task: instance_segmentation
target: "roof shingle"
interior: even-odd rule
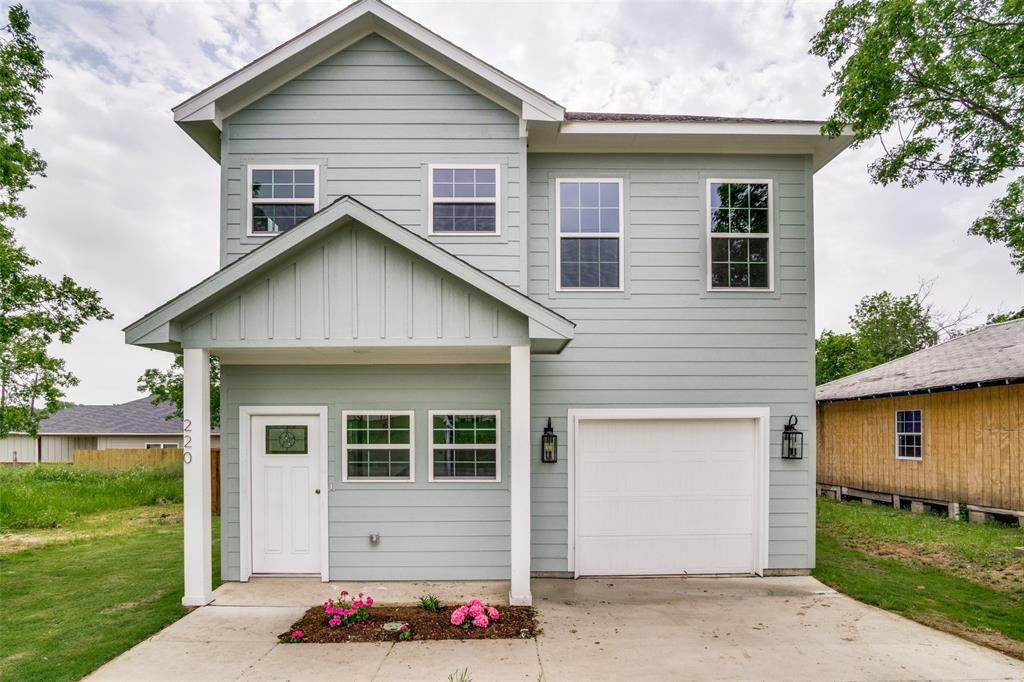
[[[181,419],[173,415],[175,408],[173,404],[166,402],[154,406],[150,403],[151,398],[145,397],[127,403],[111,405],[76,405],[57,412],[41,422],[39,429],[40,435],[75,434],[100,434],[180,435],[183,428]]]

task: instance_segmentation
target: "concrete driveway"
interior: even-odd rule
[[[534,596],[544,633],[535,640],[422,642],[336,645],[280,645],[275,638],[305,609],[341,587],[311,582],[256,581],[222,586],[213,605],[201,608],[102,667],[89,680],[447,680],[449,673],[468,667],[474,681],[521,680],[552,682],[564,680],[963,680],[1024,679],[1024,662],[846,598],[809,577],[778,578],[534,580]],[[469,592],[497,594],[505,589],[501,583],[430,587],[450,600]],[[373,594],[393,603],[422,592],[424,585],[371,587]]]

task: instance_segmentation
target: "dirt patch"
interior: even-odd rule
[[[1024,661],[1024,642],[1014,639],[995,631],[983,628],[974,628],[952,620],[939,614],[929,613],[907,613],[908,617],[932,628],[943,631],[992,649]]]
[[[181,505],[174,507],[142,507],[82,516],[67,525],[54,528],[37,528],[0,534],[0,554],[5,554],[44,547],[49,545],[73,541],[88,540],[119,535],[134,531],[142,526],[165,525],[174,525],[182,523],[183,517]]]
[[[391,607],[375,606],[370,609],[369,620],[347,627],[330,628],[327,624],[328,618],[322,605],[311,608],[284,633],[278,636],[282,642],[289,642],[293,630],[303,630],[305,643],[330,643],[396,641],[398,635],[384,631],[383,624],[390,622],[405,622],[411,627],[411,640],[500,639],[530,638],[540,633],[532,607],[500,607],[501,617],[486,628],[471,627],[465,628],[451,625],[450,620],[453,609],[449,608],[436,612],[428,612],[418,607],[402,606]]]
[[[1005,555],[993,556],[988,565],[980,565],[965,559],[949,549],[941,546],[924,547],[920,545],[896,541],[879,541],[851,540],[849,546],[872,556],[905,562],[931,565],[972,581],[1001,591],[1010,592],[1020,591],[1024,585],[1024,558],[1017,555],[1011,550],[1006,550]]]

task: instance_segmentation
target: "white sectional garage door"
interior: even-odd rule
[[[650,575],[751,573],[756,571],[758,494],[756,490],[758,439],[758,419],[695,419],[579,420],[575,446],[576,572],[580,575]]]

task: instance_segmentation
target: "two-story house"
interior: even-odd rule
[[[174,120],[221,166],[220,271],[126,328],[127,343],[185,354],[185,604],[211,601],[208,355],[222,362],[222,578],[240,582],[262,574],[317,575],[324,580],[509,579],[512,604],[531,603],[530,576],[806,573],[815,557],[813,439],[808,437],[801,459],[782,459],[782,431],[793,415],[806,433],[814,433],[812,178],[851,139],[822,137],[818,122],[669,115],[573,113],[376,0],[360,0],[175,107]]]

